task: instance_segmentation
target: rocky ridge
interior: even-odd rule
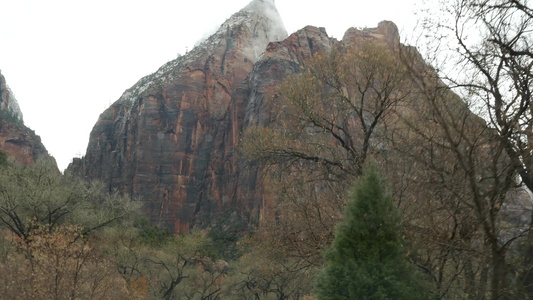
[[[13,93],[7,84],[4,76],[0,73],[0,109],[11,114],[15,118],[21,121],[23,120],[23,116],[17,101]]]
[[[0,73],[0,151],[6,154],[22,164],[32,164],[36,159],[42,155],[48,156],[48,152],[42,143],[39,136],[36,135],[34,131],[26,127],[23,122],[22,112],[11,90],[8,86],[5,77]]]

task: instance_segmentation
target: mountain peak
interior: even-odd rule
[[[265,7],[263,6],[268,6],[275,9],[275,1],[273,0],[252,0],[247,6],[242,9],[245,10],[260,10]]]
[[[238,12],[234,14],[221,25],[217,32],[208,39],[217,39],[227,34],[227,32],[237,28],[247,27],[253,37],[255,52],[254,57],[256,61],[263,53],[267,45],[271,42],[284,40],[288,35],[280,15],[275,5],[275,0],[254,0]]]
[[[191,63],[201,61],[204,56],[208,53],[213,54],[219,52],[222,46],[222,52],[226,53],[232,49],[241,52],[252,64],[259,60],[264,53],[269,43],[284,40],[288,35],[280,15],[276,8],[274,0],[254,0],[229,18],[220,26],[216,32],[203,41],[199,41],[189,53],[165,64],[156,72],[141,79],[132,87],[124,92],[119,101],[126,101],[133,102],[137,100],[139,96],[152,87],[158,85],[154,82],[168,84],[179,78],[173,74],[181,74]],[[221,66],[221,70],[225,67]]]

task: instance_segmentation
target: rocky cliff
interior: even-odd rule
[[[187,54],[163,66],[155,73],[142,79],[124,93],[120,99],[103,112],[92,131],[86,155],[81,159],[75,159],[68,169],[91,179],[100,179],[107,183],[109,190],[117,189],[140,199],[145,203],[144,212],[153,224],[179,232],[188,231],[192,226],[217,225],[242,227],[258,221],[260,209],[269,203],[270,197],[262,191],[261,168],[239,160],[238,152],[239,138],[244,128],[252,124],[268,124],[270,117],[263,107],[265,102],[275,94],[275,87],[289,75],[299,71],[308,58],[321,51],[329,51],[333,45],[354,42],[358,38],[371,38],[394,43],[398,39],[396,27],[391,23],[381,23],[377,29],[363,32],[351,29],[342,42],[329,37],[323,28],[307,27],[288,37],[273,0],[255,0],[227,20],[218,31]]]
[[[32,164],[40,155],[48,155],[47,150],[41,142],[40,137],[35,134],[35,132],[24,125],[23,120],[22,113],[14,96],[7,84],[4,76],[0,72],[0,152],[3,152],[17,161],[24,164]]]

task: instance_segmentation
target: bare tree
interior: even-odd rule
[[[308,162],[323,167],[328,176],[359,176],[379,127],[383,125],[393,109],[410,94],[406,69],[398,58],[398,52],[376,43],[363,42],[354,46],[334,49],[329,53],[318,54],[309,62],[303,71],[289,79],[281,86],[280,94],[272,99],[272,108],[275,115],[275,125],[268,128],[251,127],[245,132],[242,149],[248,158],[276,164],[286,163],[290,164]]]
[[[499,145],[492,129],[480,118],[471,112],[461,100],[435,78],[431,86],[427,77],[420,77],[421,87],[420,101],[405,116],[405,127],[395,133],[395,146],[404,156],[402,163],[412,163],[414,167],[408,175],[411,187],[417,185],[421,188],[409,190],[410,198],[407,202],[411,209],[410,234],[419,234],[420,241],[429,244],[423,248],[426,262],[425,266],[435,281],[440,294],[450,298],[467,296],[472,299],[484,298],[488,292],[492,299],[515,296],[516,291],[508,283],[508,278],[513,269],[509,267],[509,251],[523,235],[524,231],[504,232],[504,220],[501,210],[511,203],[507,195],[516,186],[509,158]],[[416,202],[421,205],[412,207]],[[423,74],[418,71],[413,74]],[[457,288],[462,291],[452,291]]]
[[[453,194],[446,206],[455,203],[461,204],[455,212],[468,212],[468,218],[457,223],[457,214],[452,214],[455,233],[460,234],[464,223],[470,230],[468,253],[476,254],[477,259],[468,261],[467,255],[459,265],[464,276],[473,275],[475,286],[466,281],[465,290],[472,299],[485,297],[485,289],[491,299],[515,298],[517,292],[511,282],[521,279],[529,294],[533,292],[533,278],[530,271],[533,260],[533,236],[530,232],[531,224],[511,224],[517,229],[508,231],[508,209],[522,200],[510,194],[521,186],[533,189],[532,175],[533,125],[531,99],[533,57],[530,50],[532,40],[532,12],[527,1],[517,0],[461,0],[445,4],[440,12],[441,17],[437,23],[426,23],[427,32],[438,29],[429,44],[435,47],[431,49],[434,56],[428,59],[438,67],[436,71],[410,60],[411,73],[418,85],[424,105],[418,106],[413,114],[426,122],[424,128],[413,126],[413,121],[407,122],[411,135],[421,140],[410,151],[427,170],[437,178],[437,182]],[[523,242],[528,234],[524,263],[512,265],[513,261],[522,258],[518,254],[518,243]],[[479,265],[477,274],[472,274],[471,262]],[[463,177],[462,182],[451,177],[454,173]],[[447,158],[449,163],[441,162],[439,158]],[[522,214],[529,214],[526,204]],[[458,100],[453,91],[462,97],[462,101]]]
[[[269,104],[273,120],[269,127],[249,127],[245,132],[241,149],[246,158],[263,163],[268,167],[268,178],[265,183],[267,190],[278,199],[273,214],[264,214],[262,225],[256,237],[265,258],[272,267],[269,271],[276,273],[269,278],[257,277],[262,272],[250,271],[245,281],[268,294],[268,289],[275,289],[278,296],[289,293],[304,295],[311,293],[311,286],[299,284],[293,286],[293,282],[307,282],[322,264],[321,250],[332,241],[335,224],[341,219],[345,196],[354,179],[360,176],[366,160],[382,150],[384,146],[380,141],[387,124],[394,116],[393,111],[410,97],[410,79],[407,75],[407,69],[399,58],[397,48],[391,49],[377,42],[364,41],[350,46],[339,46],[328,53],[317,54],[297,73],[281,85],[278,94],[274,96]]]

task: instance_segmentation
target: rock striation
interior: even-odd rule
[[[6,154],[22,164],[32,164],[39,157],[43,155],[48,156],[48,152],[35,132],[24,125],[22,114],[17,101],[7,84],[5,78],[0,71],[0,151]]]
[[[332,47],[367,37],[394,43],[398,38],[394,24],[383,23],[376,29],[363,32],[351,29],[342,41],[330,38],[324,28],[308,26],[288,37],[273,0],[255,0],[223,23],[218,31],[188,53],[162,66],[157,72],[142,79],[124,93],[122,97],[101,114],[91,133],[86,155],[80,159],[75,159],[68,169],[89,179],[99,179],[106,183],[109,190],[119,190],[143,201],[145,214],[154,225],[170,228],[175,233],[188,231],[192,226],[223,226],[240,230],[259,221],[260,209],[271,204],[272,199],[263,189],[261,181],[262,168],[240,160],[238,155],[239,137],[247,126],[261,124],[267,126],[273,120],[263,105],[275,94],[276,86],[288,76],[299,71],[309,58],[320,51],[329,51]]]

